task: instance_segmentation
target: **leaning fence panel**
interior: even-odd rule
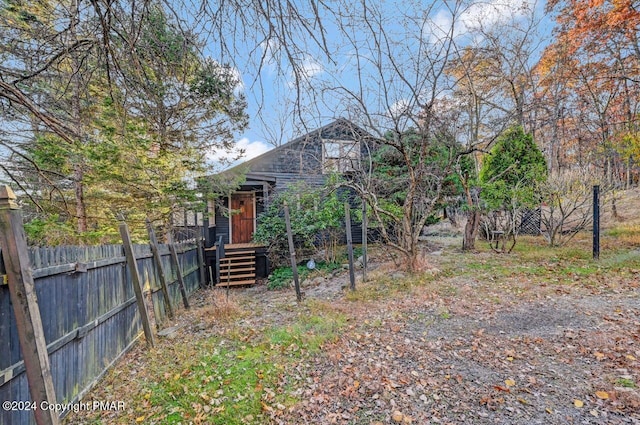
[[[29,248],[35,285],[55,390],[59,403],[75,402],[85,394],[120,356],[128,350],[142,333],[140,318],[122,245],[107,245],[96,247]],[[19,345],[14,315],[9,297],[9,287],[0,280],[0,400],[29,401],[30,397]],[[163,295],[148,245],[137,245],[134,249],[142,277],[146,300],[153,302],[155,319],[160,323],[166,319]],[[199,266],[196,245],[187,243],[178,244],[177,252],[183,269],[186,290],[189,294],[199,288]],[[2,409],[0,413],[0,425],[36,423],[32,413],[27,411],[10,411]],[[175,272],[169,272],[168,288],[173,305],[179,305],[181,298]],[[161,258],[167,270],[171,270],[170,252],[166,245],[160,245]]]

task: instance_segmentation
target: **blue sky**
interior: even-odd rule
[[[278,57],[282,52],[276,44],[263,43],[255,50],[246,49],[247,60],[237,62],[238,71],[242,77],[243,89],[247,98],[251,127],[237,138],[237,146],[246,151],[243,161],[254,157],[305,132],[291,116],[291,105],[300,93],[293,87],[291,70],[286,61]],[[508,31],[514,23],[525,20],[531,11],[543,19],[536,37],[543,38],[549,36],[552,26],[551,18],[543,16],[544,0],[485,0],[465,5],[463,12],[456,18],[455,37],[468,38],[460,43],[473,43],[479,26],[492,31]],[[363,61],[362,52],[354,52],[335,27],[330,18],[324,22],[329,48],[335,54],[329,59],[307,40],[297,40],[303,49],[298,59],[309,85],[339,85],[347,87],[354,85],[357,73],[355,67],[358,63],[362,66]],[[385,27],[393,39],[400,40],[407,35],[407,25],[417,24],[409,16],[418,16],[429,8],[427,15],[422,17],[423,31],[429,31],[428,37],[437,37],[439,29],[449,28],[452,21],[451,4],[441,0],[431,4],[420,1],[381,1],[368,3],[371,7],[382,10],[386,21]],[[304,113],[309,129],[317,128],[348,112],[346,106],[329,98],[320,103],[315,102],[316,97],[302,94],[301,106],[308,109]],[[259,73],[255,67],[256,56],[265,54],[266,64]],[[349,12],[339,2],[335,2],[335,13]],[[378,101],[373,94],[365,102],[374,103]],[[396,104],[402,105],[402,94],[397,94]],[[220,155],[211,155],[210,159],[215,161]]]

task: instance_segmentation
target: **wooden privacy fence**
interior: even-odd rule
[[[15,295],[16,282],[11,280],[15,265],[6,258],[12,253],[5,247],[0,254],[0,402],[4,403],[0,411],[0,425],[40,423],[56,423],[63,412],[48,418],[38,418],[36,413],[23,402],[35,401],[32,377],[27,378],[27,369],[33,369],[22,357],[44,361],[21,351],[19,314],[14,314],[16,301],[28,297],[30,276],[35,292],[44,340],[50,372],[43,369],[44,381],[52,381],[56,400],[50,400],[43,390],[40,394],[50,403],[77,403],[142,334],[143,324],[134,288],[131,264],[127,264],[127,256],[123,245],[82,246],[68,246],[45,248],[27,248],[25,244],[26,257],[20,262],[31,265],[30,273],[24,273],[25,288],[22,294]],[[168,317],[169,307],[177,308],[184,301],[179,282],[184,285],[184,294],[188,295],[200,287],[203,268],[200,240],[172,245],[158,244],[156,256],[149,245],[132,245],[132,251],[139,274],[144,310],[158,326]],[[3,240],[6,246],[6,208],[2,208],[2,195],[7,193],[0,190],[0,221]],[[163,274],[166,290],[162,288],[159,276]],[[9,284],[14,286],[12,300]],[[6,405],[5,401],[14,402],[14,406]],[[105,400],[120,402],[124,400]]]

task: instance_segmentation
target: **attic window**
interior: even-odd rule
[[[323,173],[338,172],[342,173],[344,172],[353,171],[359,168],[360,160],[360,149],[358,141],[346,140],[323,140]]]

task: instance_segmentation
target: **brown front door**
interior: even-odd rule
[[[254,224],[255,220],[254,213],[254,193],[248,193],[246,194],[240,193],[238,194],[233,194],[231,198],[231,208],[232,212],[231,219],[231,228],[232,243],[247,243],[251,241],[254,230]]]

